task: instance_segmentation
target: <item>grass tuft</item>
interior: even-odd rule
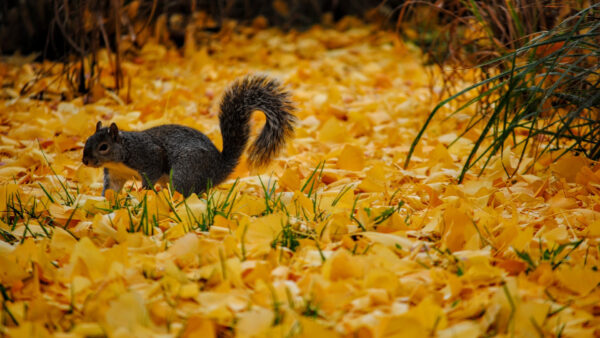
[[[479,135],[465,161],[458,179],[461,183],[467,172],[480,162],[480,175],[498,154],[502,154],[508,146],[520,152],[518,162],[514,168],[503,167],[508,176],[516,175],[526,156],[534,159],[525,171],[531,169],[536,160],[548,152],[557,153],[552,159],[557,159],[570,151],[578,152],[593,160],[600,160],[600,82],[598,78],[600,71],[600,19],[600,4],[595,4],[567,18],[554,28],[534,35],[523,46],[478,66],[482,70],[494,64],[500,71],[496,73],[482,71],[486,78],[440,102],[429,115],[412,144],[405,162],[406,168],[417,146],[430,123],[443,107],[467,100],[452,111],[453,115],[473,105],[476,111],[457,140],[471,131]]]

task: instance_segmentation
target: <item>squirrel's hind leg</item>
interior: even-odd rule
[[[203,171],[198,167],[188,162],[187,163],[182,161],[184,163],[175,164],[173,167],[172,182],[174,189],[180,193],[185,197],[187,197],[193,193],[199,194],[205,191],[211,183],[210,174]]]
[[[184,175],[180,175],[174,174],[172,181],[173,187],[176,191],[180,193],[185,197],[187,197],[193,193],[199,194],[206,190],[206,183],[202,184],[198,179],[194,179],[193,182],[187,177]]]

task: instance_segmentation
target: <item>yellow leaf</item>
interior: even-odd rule
[[[184,235],[188,232],[189,232],[190,226],[191,225],[186,222],[181,222],[183,223],[178,223],[165,231],[165,237],[168,239],[172,240],[180,237]]]
[[[564,264],[560,266],[559,270],[555,273],[560,283],[569,290],[583,296],[587,295],[594,289],[595,289],[600,281],[600,272],[578,266],[576,267],[569,267]]]
[[[271,268],[267,262],[262,260],[247,260],[243,262],[242,261],[241,266],[242,274],[244,282],[248,285],[252,285],[258,280],[268,281],[270,276]]]
[[[314,319],[304,317],[300,317],[299,320],[302,326],[302,332],[300,333],[300,337],[305,338],[327,338],[335,336],[335,332],[333,329],[326,326],[321,322]]]
[[[51,238],[50,246],[52,257],[59,258],[68,255],[72,253],[77,241],[74,237],[65,230],[59,227],[55,227],[53,231],[52,240]]]
[[[56,203],[53,203],[48,206],[48,211],[51,215],[59,224],[63,225],[67,225],[67,223],[72,226],[73,221],[77,221],[85,219],[85,214],[80,208],[71,206],[66,206],[60,205]]]
[[[578,206],[577,200],[573,199],[575,198],[571,198],[565,197],[560,195],[562,194],[558,194],[554,196],[548,201],[552,207],[552,208],[561,209],[570,209],[577,208]]]
[[[448,166],[452,166],[454,165],[454,161],[451,156],[447,148],[442,144],[438,144],[434,149],[431,154],[430,157],[430,162],[435,164],[439,163],[443,163],[446,167]]]
[[[80,195],[80,204],[82,209],[90,213],[97,213],[103,209],[110,209],[108,201],[104,198],[100,196]]]
[[[250,337],[258,335],[267,330],[271,325],[274,319],[274,315],[272,311],[258,306],[254,306],[251,310],[241,313],[238,317],[236,328],[237,334],[241,337]]]
[[[364,264],[361,256],[352,256],[347,250],[337,250],[333,256],[326,261],[322,269],[324,277],[330,280],[334,281],[342,279],[363,277],[364,271]]]
[[[521,303],[517,308],[517,311],[514,317],[515,319],[515,330],[520,336],[527,337],[531,337],[539,334],[539,328],[544,326],[548,313],[550,313],[550,307],[549,303],[540,301],[529,301]]]
[[[303,193],[299,191],[295,191],[292,199],[293,203],[291,203],[290,208],[290,214],[306,215],[309,219],[314,218],[314,211],[313,202]]]
[[[240,226],[236,232],[237,235],[243,243],[245,249],[248,255],[252,256],[257,255],[262,255],[267,253],[271,250],[270,246],[272,242],[280,232],[283,225],[287,224],[287,216],[282,213],[274,213],[266,216],[259,217],[248,223]]]
[[[364,178],[357,188],[366,192],[381,192],[385,191],[386,183],[386,172],[384,168],[382,163],[379,163],[367,170],[365,180]]]
[[[334,117],[331,117],[322,125],[318,135],[318,140],[325,142],[330,142],[339,143],[343,142],[347,139],[348,135],[345,124],[341,121]]]
[[[98,336],[104,335],[105,333],[101,325],[97,323],[83,322],[75,325],[75,326],[71,331],[72,333],[83,336],[87,337]]]
[[[343,148],[337,162],[337,167],[340,169],[354,171],[361,171],[364,167],[364,156],[362,150],[352,145],[346,144]]]
[[[550,246],[552,246],[557,244],[559,245],[569,241],[569,234],[566,227],[564,225],[560,225],[555,228],[551,230],[547,231],[542,234],[542,238],[549,242]]]
[[[64,131],[71,135],[80,135],[82,130],[86,130],[92,126],[90,122],[89,117],[84,109],[81,109],[77,107],[73,107],[74,110],[70,116],[66,120],[64,126]]]
[[[238,213],[242,213],[248,215],[258,215],[262,213],[265,209],[265,204],[264,199],[261,199],[255,196],[244,194],[237,200],[233,207],[232,212]]]
[[[444,232],[442,236],[442,241],[451,252],[462,250],[469,239],[477,235],[477,230],[476,230],[472,220],[463,209],[449,208],[444,212]]]
[[[4,166],[0,167],[0,177],[3,181],[12,180],[19,177],[23,174],[27,172],[27,168],[18,166]],[[4,205],[6,204],[1,204]]]
[[[479,257],[471,258],[465,263],[466,269],[464,276],[465,279],[470,282],[475,284],[478,282],[489,282],[493,281],[498,280],[503,276],[503,272],[500,268],[491,265],[488,257],[483,257]]]
[[[210,319],[199,315],[196,315],[189,318],[188,319],[184,330],[182,334],[182,337],[190,338],[195,337],[208,337],[206,338],[216,337],[216,331],[214,322]]]
[[[93,219],[92,224],[93,224],[92,229],[93,233],[99,235],[103,237],[108,237],[114,239],[115,241],[120,238],[118,231],[112,227],[111,222],[111,216],[109,215],[96,214]]]
[[[452,326],[442,330],[437,331],[437,336],[441,338],[478,338],[481,334],[481,328],[476,322],[472,321],[464,321]]]
[[[427,297],[422,301],[414,308],[410,310],[410,315],[420,322],[422,326],[426,328],[430,332],[434,329],[444,329],[447,325],[447,321],[446,316],[442,308],[437,304],[433,301],[432,297]]]
[[[590,224],[587,228],[588,229],[588,233],[587,236],[590,237],[600,237],[600,219],[599,219]]]
[[[47,330],[41,322],[23,322],[18,327],[14,328],[9,328],[7,331],[9,337],[25,337],[38,338],[53,337]]]
[[[175,259],[179,266],[186,266],[198,260],[199,249],[200,243],[198,237],[195,233],[188,233],[182,237],[178,238],[168,250],[167,252]]]
[[[381,192],[385,191],[385,183],[382,181],[374,179],[368,176],[366,178],[362,180],[360,184],[358,185],[358,189],[365,192]]]
[[[182,285],[179,291],[179,296],[184,299],[192,299],[198,295],[199,289],[198,284],[194,283],[189,283]]]
[[[77,169],[75,173],[75,178],[77,182],[81,185],[88,186],[94,183],[102,180],[103,175],[101,171],[97,169],[91,168],[81,165]]]
[[[88,237],[82,237],[77,243],[70,258],[70,266],[71,276],[80,275],[89,278],[93,281],[98,281],[105,277],[105,273],[108,269],[107,262],[100,251],[92,242]]]
[[[114,330],[120,329],[124,329],[131,333],[135,332],[139,327],[148,326],[150,325],[149,315],[145,306],[144,300],[140,294],[133,292],[130,292],[119,295],[117,299],[109,303],[109,307],[106,313],[106,322],[108,326]]]
[[[348,232],[348,216],[344,213],[334,213],[330,219],[323,222],[318,225],[315,230],[319,233],[323,233],[322,238],[329,238],[333,240],[339,240],[340,237]],[[325,227],[325,229],[322,228]]]
[[[161,191],[156,194],[152,191],[147,191],[144,193],[145,203],[145,207],[147,208],[148,218],[151,222],[155,219],[158,221],[169,216],[170,208],[166,200],[168,194],[164,191]]]
[[[391,249],[396,249],[399,245],[401,249],[410,250],[413,245],[413,241],[405,237],[393,234],[389,234],[367,231],[369,232],[362,232],[361,235],[368,238],[375,243],[379,243]]]
[[[300,176],[299,175],[297,171],[292,169],[288,167],[284,171],[282,175],[280,176],[279,183],[282,187],[287,189],[291,191],[299,190],[301,186]]]
[[[408,315],[392,316],[388,321],[384,333],[384,337],[405,338],[417,338],[426,337],[431,333],[421,323],[421,322]]]
[[[198,198],[197,194],[192,194],[187,198],[185,199],[184,203],[180,204],[176,209],[177,214],[182,217],[186,224],[195,224],[195,220],[201,221],[203,216],[206,212],[206,203]]]
[[[71,287],[73,294],[76,294],[86,289],[92,284],[90,280],[87,278],[80,276],[74,276],[72,281],[71,283]]]
[[[388,270],[378,269],[372,269],[374,270],[369,270],[366,274],[364,282],[366,288],[378,288],[386,290],[389,297],[395,297],[397,293],[399,285],[398,279],[396,275],[392,272]]]
[[[551,165],[550,164],[550,169],[554,172],[565,178],[569,182],[575,182],[577,174],[579,173],[582,168],[588,165],[589,161],[582,156],[575,156],[570,153],[563,156],[557,161]]]

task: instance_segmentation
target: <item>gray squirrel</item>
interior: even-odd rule
[[[135,178],[141,180],[144,189],[152,188],[156,183],[165,184],[171,180],[175,190],[188,197],[191,193],[201,193],[209,186],[216,186],[226,179],[236,166],[250,138],[250,115],[257,110],[262,111],[267,118],[262,130],[250,147],[248,153],[248,162],[251,167],[259,167],[266,164],[277,155],[292,135],[296,118],[293,114],[294,109],[288,94],[279,82],[262,75],[245,77],[237,80],[226,90],[220,103],[219,121],[223,142],[223,151],[219,151],[206,135],[192,128],[174,124],[162,125],[141,131],[121,131],[114,122],[108,127],[102,127],[101,121],[97,123],[95,133],[88,138],[84,146],[82,162],[87,166],[104,168],[103,197],[107,189],[120,190],[128,179]]]

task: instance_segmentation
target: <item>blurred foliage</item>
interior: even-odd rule
[[[186,39],[205,42],[213,35],[237,27],[232,21],[264,28],[271,24],[286,29],[306,29],[317,23],[331,24],[344,17],[351,15],[365,17],[365,13],[375,17],[370,11],[381,2],[374,0],[351,0],[342,2],[334,0],[216,0],[133,0],[6,0],[0,6],[0,54],[9,55],[16,53],[29,54],[36,60],[56,60],[64,62],[63,73],[78,95],[89,94],[98,82],[97,52],[105,46],[112,57],[111,67],[115,78],[113,90],[118,91],[128,85],[124,83],[121,61],[124,54],[136,54],[150,40],[169,46],[182,47]],[[21,94],[28,94],[31,84],[21,89]],[[34,97],[44,99],[44,93],[36,93]],[[39,78],[48,75],[41,71]]]
[[[93,44],[115,43],[114,37],[118,35],[121,39],[130,39],[134,42],[140,42],[138,36],[145,29],[155,25],[164,25],[167,29],[170,41],[180,46],[183,44],[186,27],[191,23],[196,23],[199,15],[206,21],[205,30],[215,32],[222,28],[224,21],[232,19],[248,23],[258,17],[265,17],[268,23],[285,29],[294,28],[305,29],[324,20],[336,21],[348,15],[362,16],[381,2],[377,0],[350,0],[346,1],[328,0],[177,0],[85,0],[81,1],[67,0],[5,0],[0,6],[0,37],[3,43],[0,47],[0,54],[11,54],[17,51],[25,54],[38,53],[46,58],[56,59],[74,52],[93,51]],[[122,27],[118,34],[117,29],[118,25]]]

